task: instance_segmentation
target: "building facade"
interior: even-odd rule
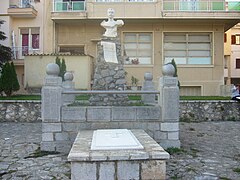
[[[225,49],[224,53],[225,61],[225,68],[224,72],[225,78],[225,84],[229,85],[230,84],[240,84],[240,24],[238,24],[236,25],[225,33],[225,37],[224,41]]]
[[[145,72],[152,72],[156,85],[161,73],[161,69],[162,65],[174,59],[178,67],[178,75],[181,86],[180,91],[181,95],[220,95],[220,86],[224,84],[224,33],[239,22],[240,12],[240,1],[235,1],[227,2],[223,0],[210,1],[196,0],[129,0],[114,0],[110,1],[100,0],[79,1],[71,0],[53,0],[51,1],[29,1],[34,7],[30,14],[36,14],[34,10],[38,11],[34,18],[23,19],[22,17],[14,18],[9,13],[14,8],[7,8],[6,16],[12,25],[9,25],[9,32],[19,32],[15,35],[18,40],[17,45],[25,46],[26,45],[31,46],[26,54],[34,53],[39,55],[31,56],[25,56],[25,86],[30,86],[41,87],[43,76],[45,69],[38,68],[39,66],[32,67],[31,63],[34,64],[33,60],[46,63],[50,61],[54,61],[54,57],[49,60],[40,60],[47,58],[51,55],[59,54],[66,59],[67,70],[74,72],[76,87],[79,89],[89,89],[93,72],[94,61],[97,55],[96,48],[98,42],[100,42],[104,29],[99,24],[107,18],[107,9],[112,7],[115,11],[115,18],[123,20],[125,25],[119,29],[119,39],[122,45],[122,54],[125,58],[125,68],[127,72],[127,79],[128,85],[131,85],[131,76],[135,77],[139,80],[137,85],[141,86]],[[38,45],[34,43],[39,31],[39,52],[31,52],[31,48],[34,50]],[[80,67],[86,66],[81,59],[88,59],[87,66],[83,71]],[[73,55],[79,55],[77,60],[67,60],[72,59]],[[21,25],[20,19],[24,22],[29,22]],[[78,68],[83,74],[77,74]],[[28,29],[28,39],[26,33]]]

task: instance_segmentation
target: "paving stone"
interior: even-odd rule
[[[240,122],[223,121],[221,122],[182,123],[180,123],[179,135],[183,152],[172,154],[166,165],[167,173],[166,179],[190,179],[201,180],[230,179],[234,180],[240,179],[240,174],[232,170],[240,167],[240,135],[239,131],[240,127]],[[7,180],[12,179],[17,180],[28,179],[32,180],[47,179],[57,179],[70,180],[70,164],[67,160],[67,154],[57,154],[40,157],[25,158],[32,156],[36,149],[40,148],[41,138],[41,123],[0,123],[0,179]]]

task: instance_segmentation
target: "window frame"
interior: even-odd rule
[[[214,32],[209,31],[193,32],[187,32],[183,31],[179,32],[171,31],[163,31],[162,34],[162,58],[163,64],[164,64],[171,61],[171,59],[175,59],[176,64],[180,66],[184,66],[189,67],[196,66],[201,67],[199,66],[207,67],[205,66],[212,67],[214,63],[214,51],[213,47],[214,37]],[[169,53],[171,51],[175,50],[173,49],[169,48],[170,49],[165,48],[165,43],[175,43],[175,45],[181,43],[185,45],[185,46],[182,50],[176,49],[174,49],[180,51],[185,52],[185,56],[175,56],[170,57],[169,55],[169,60],[166,60],[168,56],[165,56],[166,52],[167,49]],[[191,57],[194,58],[205,58],[206,61],[209,61],[208,58],[210,58],[210,62],[211,63],[191,63],[189,62]],[[203,49],[191,49],[188,44],[203,44],[208,45],[205,47],[209,46],[209,48]],[[200,40],[189,40],[189,37],[197,36],[201,36],[202,35],[207,35],[209,36],[209,40],[204,40],[198,41]],[[209,56],[204,55],[194,56],[189,55],[190,51],[194,52],[194,51],[198,52],[205,51],[205,53],[209,53]],[[173,38],[169,41],[170,40],[165,41],[165,39],[166,35],[173,36],[183,36],[184,38],[180,40],[176,40]],[[178,63],[176,59],[176,58],[180,58],[183,57],[182,61],[185,61],[185,63]],[[198,61],[197,59],[194,61]]]
[[[150,63],[143,64],[139,63],[131,63],[131,59],[129,63],[126,63],[126,61],[124,61],[124,65],[135,66],[133,65],[140,66],[153,66],[154,62],[154,32],[152,31],[125,31],[123,32],[122,33],[122,55],[126,57],[128,57],[126,53],[125,43],[130,43],[128,44],[135,43],[136,43],[137,49],[134,49],[133,47],[132,51],[136,51],[136,61],[138,61],[138,58],[141,57],[141,55],[139,54],[141,50],[149,51],[150,56],[142,56],[143,57],[150,57]],[[136,41],[126,41],[125,39],[125,35],[128,34],[134,34],[136,38]],[[150,41],[140,41],[139,37],[140,37],[141,34],[149,34],[150,36]],[[151,46],[150,49],[142,49],[138,46],[142,44],[149,44]]]
[[[240,69],[240,58],[236,58],[235,63],[236,63],[235,66],[236,69]]]

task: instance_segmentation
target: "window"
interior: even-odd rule
[[[60,46],[59,48],[59,52],[62,53],[77,54],[84,54],[84,46],[69,46],[65,45],[67,46]]]
[[[19,58],[23,58],[21,57],[25,55],[25,54],[34,53],[40,49],[39,43],[40,41],[40,36],[39,31],[40,33],[40,29],[39,27],[35,27],[33,28],[20,28],[20,34],[21,44],[19,44],[20,47],[18,48]]]
[[[240,69],[240,58],[237,58],[236,61],[236,69]]]
[[[152,43],[152,33],[124,33],[124,37],[123,41],[124,47],[124,53],[122,54],[128,58],[125,60],[125,64],[136,64],[134,65],[141,64],[152,64],[152,56],[153,52]]]
[[[169,63],[173,58],[177,64],[185,64],[202,65],[211,64],[212,62],[212,51],[211,53],[212,42],[211,33],[164,33],[164,63]]]
[[[235,34],[237,35],[232,35],[231,38],[231,44],[233,44],[240,45],[240,34]]]
[[[227,41],[227,35],[228,34],[224,33],[224,43],[228,42]]]

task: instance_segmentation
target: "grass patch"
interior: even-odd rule
[[[180,148],[172,147],[168,148],[165,150],[171,155],[175,154],[179,154],[186,153],[186,151]]]
[[[233,169],[233,171],[239,174],[240,174],[240,168],[237,168]]]
[[[88,95],[78,95],[77,97],[76,95],[76,100],[90,100],[88,99],[92,96]]]
[[[41,151],[39,147],[35,152],[26,157],[23,158],[25,159],[32,158],[36,158],[45,156],[50,155],[60,154],[60,152],[54,151]]]
[[[230,178],[224,177],[219,177],[220,180],[232,180]]]
[[[180,96],[180,100],[231,100],[231,98],[230,97],[216,96]],[[14,95],[10,97],[2,96],[0,96],[0,100],[41,100],[41,95]],[[80,95],[76,96],[76,100],[89,100],[89,99],[91,95],[87,95],[83,94],[85,95]],[[130,95],[128,96],[129,100],[136,101],[141,100],[141,95]]]
[[[4,96],[0,96],[0,100],[41,100],[41,96],[39,95],[14,95],[10,97]]]

